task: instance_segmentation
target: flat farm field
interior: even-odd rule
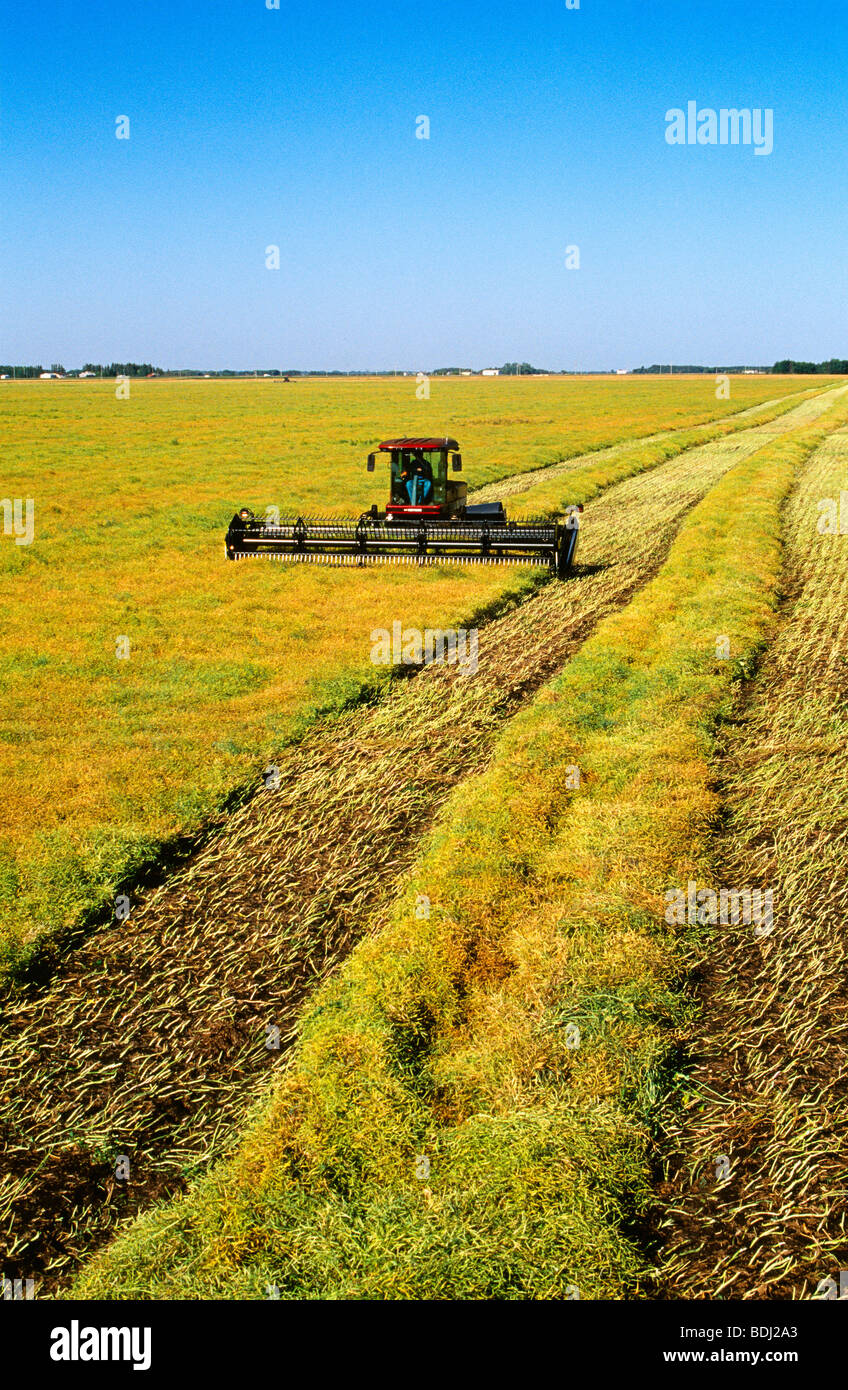
[[[385,476],[365,474],[365,455],[382,438],[403,433],[452,434],[460,441],[470,490],[541,469],[553,480],[559,461],[578,460],[559,490],[544,482],[517,497],[519,511],[549,510],[660,460],[745,410],[763,421],[832,379],[760,376],[732,378],[729,399],[717,399],[714,377],[431,379],[429,400],[417,400],[415,379],[133,381],[129,400],[116,399],[115,382],[13,382],[1,392],[3,498],[34,501],[34,537],[29,546],[0,535],[0,779],[0,952],[7,963],[38,938],[62,932],[107,902],[125,879],[182,835],[192,834],[234,795],[258,783],[264,763],[305,729],[317,711],[341,708],[386,674],[370,664],[371,630],[400,621],[419,628],[456,626],[497,608],[539,581],[522,569],[454,568],[414,573],[406,567],[364,570],[225,563],[222,537],[235,507],[278,505],[282,513],[354,515],[384,494]],[[659,433],[656,458],[636,442]]]

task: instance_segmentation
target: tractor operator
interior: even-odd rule
[[[425,459],[421,450],[416,450],[410,461],[406,465],[400,475],[410,504],[415,505],[426,503],[432,499],[433,491],[432,471],[429,461]]]

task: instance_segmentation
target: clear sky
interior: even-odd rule
[[[151,361],[163,367],[430,368],[524,360],[553,369],[607,369],[655,362],[754,363],[848,355],[848,6],[844,0],[581,0],[577,10],[560,0],[325,0],[278,0],[147,0],[137,4],[41,2],[5,6],[0,43],[0,362]],[[774,150],[759,157],[752,146],[671,146],[665,141],[667,109],[697,106],[773,109]],[[265,268],[269,245],[280,247],[280,270]],[[416,117],[429,117],[430,139],[416,139]],[[119,115],[130,117],[130,139],[115,138]],[[577,245],[581,266],[566,269],[566,247]]]

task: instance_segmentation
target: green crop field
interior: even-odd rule
[[[414,379],[134,381],[127,401],[104,382],[13,382],[0,389],[4,495],[35,500],[32,544],[0,536],[0,777],[0,922],[5,1018],[0,1050],[0,1125],[8,1161],[0,1182],[2,1268],[65,1298],[406,1298],[731,1296],[809,1297],[828,1261],[845,1261],[842,1172],[827,1146],[848,1131],[838,1040],[845,1021],[838,976],[838,860],[810,847],[845,842],[843,593],[847,554],[820,523],[821,498],[838,498],[848,450],[848,386],[833,377],[737,376],[719,400],[713,377],[437,379],[419,401]],[[365,473],[365,456],[381,438],[406,433],[456,436],[470,490],[526,518],[585,504],[575,574],[563,583],[522,567],[349,569],[225,562],[222,536],[235,507],[350,516],[383,497],[386,475]],[[732,967],[718,962],[711,923],[670,919],[668,893],[732,883],[777,890],[775,938],[736,934]],[[410,674],[371,664],[372,630],[475,627],[480,665],[471,675],[437,663]],[[771,1007],[786,976],[806,978],[804,1010]],[[732,1006],[717,1020],[695,982],[711,973]],[[831,1049],[833,1065],[804,1090],[812,1044]],[[764,1163],[803,1180],[763,1186]],[[765,1191],[770,1210],[751,1237],[747,1222]],[[701,1183],[716,1153],[728,1156],[728,1173]],[[114,1183],[117,1154],[128,1155],[130,1181]],[[792,1038],[777,1079],[771,1058]],[[729,1104],[710,1102],[719,1074]]]

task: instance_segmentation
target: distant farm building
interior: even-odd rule
[[[482,376],[490,377],[499,376],[500,373],[499,369],[493,368],[483,369],[481,373]]]

